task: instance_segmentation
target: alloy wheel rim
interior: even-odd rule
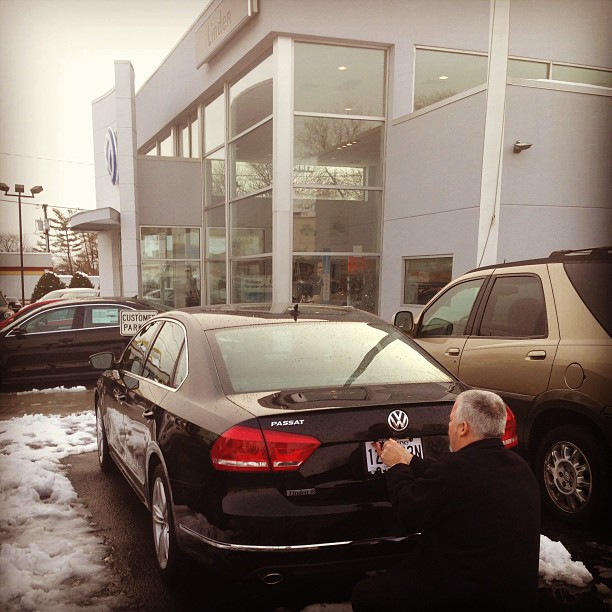
[[[163,483],[159,477],[154,483],[152,499],[152,514],[154,542],[159,565],[162,569],[166,568],[168,562],[170,533],[168,511],[167,501],[165,489]]]
[[[547,491],[553,502],[564,512],[574,514],[584,509],[592,494],[591,471],[590,466],[586,457],[578,446],[566,441],[560,441],[550,448],[545,458],[544,465],[544,478]]]
[[[103,429],[101,417],[99,409],[97,409],[96,416],[96,432],[97,446],[99,462],[102,463],[104,451],[104,444]]]

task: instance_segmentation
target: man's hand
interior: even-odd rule
[[[374,447],[384,464],[390,467],[399,463],[401,463],[409,465],[414,455],[393,439],[388,439],[388,440],[373,443]]]

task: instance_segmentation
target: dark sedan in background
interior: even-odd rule
[[[0,389],[7,390],[24,387],[64,385],[72,383],[93,383],[100,374],[90,366],[89,359],[91,354],[101,350],[110,350],[118,357],[139,326],[131,325],[131,333],[122,335],[121,322],[122,312],[146,312],[149,317],[168,308],[150,302],[127,298],[85,298],[76,300],[58,300],[31,309],[0,330]],[[141,317],[140,324],[145,321]]]
[[[155,316],[136,334],[117,363],[108,352],[91,356],[92,364],[106,370],[98,382],[95,398],[99,463],[104,471],[115,463],[151,512],[153,538],[161,577],[173,579],[187,551],[210,567],[238,578],[255,575],[268,584],[281,582],[285,576],[303,572],[381,568],[410,549],[416,536],[405,532],[393,516],[381,476],[384,469],[371,442],[393,436],[419,456],[434,457],[448,451],[447,429],[450,411],[457,394],[466,388],[402,332],[375,316],[352,308],[303,304],[271,307],[252,305],[187,308]],[[510,417],[506,439],[509,447],[517,443]]]

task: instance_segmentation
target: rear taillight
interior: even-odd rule
[[[278,431],[262,430],[255,428],[237,425],[224,432],[215,442],[211,451],[211,460],[215,469],[225,471],[257,472],[274,471],[297,471],[319,446],[320,442],[315,438],[303,435]]]
[[[517,431],[516,420],[515,416],[510,408],[506,405],[507,412],[506,425],[504,434],[502,438],[502,441],[505,447],[510,448],[514,447],[518,445],[518,436]]]

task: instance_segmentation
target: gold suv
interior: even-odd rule
[[[555,251],[548,258],[503,264],[475,269],[451,282],[430,300],[414,322],[411,312],[402,311],[395,315],[394,322],[465,383],[473,387],[492,390],[501,395],[516,415],[520,452],[530,461],[541,485],[544,506],[568,522],[579,523],[600,514],[606,506],[612,489],[612,309],[611,304],[612,246],[578,251]]]

